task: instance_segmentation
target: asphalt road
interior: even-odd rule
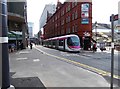
[[[43,51],[52,55],[58,56],[64,58],[80,63],[87,65],[91,67],[93,67],[104,71],[110,73],[111,71],[111,55],[110,51],[106,51],[100,52],[102,51],[94,52],[96,53],[85,51],[87,52],[73,53],[65,52],[49,48],[41,47],[42,46],[37,46],[37,48],[41,49]],[[120,77],[120,70],[119,65],[120,67],[120,62],[118,61],[119,57],[120,56],[118,52],[115,52],[114,57],[114,73],[115,75],[119,75]]]
[[[41,46],[37,46],[31,50],[29,49],[23,50],[13,53],[10,54],[10,70],[11,80],[11,84],[18,88],[21,87],[24,89],[23,87],[30,87],[30,89],[36,89],[35,87],[37,87],[37,89],[41,89],[41,87],[43,88],[45,87],[49,89],[49,87],[108,87],[110,86],[109,82],[110,84],[109,78],[106,76],[102,76],[93,72],[89,71],[90,66],[89,65],[88,70],[80,67],[84,67],[88,67],[84,65],[74,61],[70,61],[67,59],[65,58],[80,58],[78,57],[82,58],[87,57],[83,55],[80,57],[81,55],[72,53],[68,53],[52,49],[46,48]],[[117,86],[116,84],[113,86]],[[78,65],[80,66],[79,68]],[[52,55],[53,54],[55,55]]]
[[[41,46],[36,46],[35,48],[44,54],[47,54],[48,56],[55,57],[55,58],[66,62],[74,65],[79,66],[83,68],[91,71],[101,75],[104,77],[107,77],[107,79],[110,83],[111,74],[110,72],[111,70],[111,52],[112,51],[108,50],[101,52],[99,49],[98,51],[94,53],[89,51],[83,51],[79,53],[73,53],[65,52],[49,48],[48,48]],[[114,77],[113,75],[114,79],[114,83],[119,86],[120,86],[120,69],[119,62],[120,64],[119,60],[120,62],[119,58],[120,54],[119,56],[119,52],[115,51],[114,54]]]

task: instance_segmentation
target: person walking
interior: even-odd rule
[[[93,52],[97,51],[96,43],[94,43],[93,46]]]
[[[9,44],[9,52],[11,52],[12,48],[11,44]]]
[[[20,45],[21,51],[23,48],[23,43],[21,43]]]
[[[30,41],[30,49],[32,49],[32,43]]]

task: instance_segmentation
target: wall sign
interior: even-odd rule
[[[86,4],[82,4],[81,9],[81,11],[89,11],[89,4],[87,2]]]
[[[85,11],[81,13],[81,17],[84,18],[89,17],[89,13],[86,11]]]
[[[81,24],[89,24],[89,18],[82,18],[81,20]]]
[[[89,24],[89,7],[90,7],[89,3],[85,3],[81,5],[81,24]]]

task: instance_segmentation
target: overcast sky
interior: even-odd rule
[[[93,3],[92,8],[92,18],[93,16],[92,22],[94,23],[96,21],[99,23],[110,23],[109,20],[111,14],[118,14],[118,3],[120,0],[92,0],[92,5]],[[45,6],[45,4],[47,4],[51,3],[56,4],[57,2],[57,0],[27,0],[27,4],[28,22],[33,22],[34,24],[34,28],[33,30],[35,31],[33,31],[35,35],[39,30],[39,20],[43,10]],[[64,2],[64,0],[60,0],[58,1]]]

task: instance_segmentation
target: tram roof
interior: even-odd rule
[[[77,38],[77,35],[73,34],[69,35],[66,35],[57,37],[46,39],[47,40],[52,40],[61,39],[65,39],[69,37],[76,36]]]

